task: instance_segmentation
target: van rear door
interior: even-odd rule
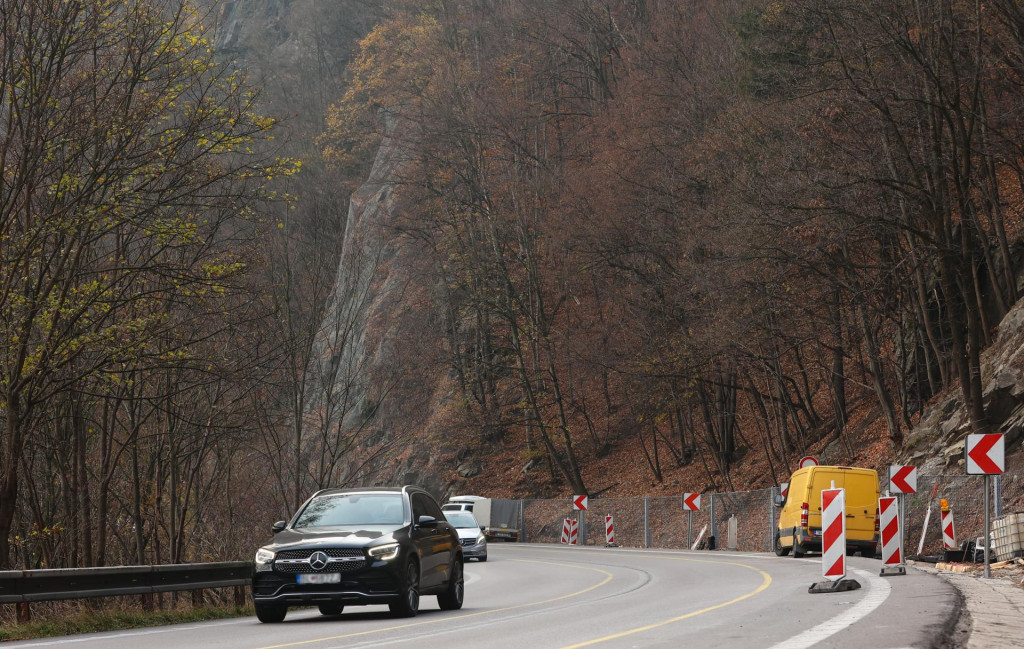
[[[879,488],[877,474],[871,471],[846,470],[844,478],[844,487],[846,491],[846,524],[848,540],[869,541],[874,540],[876,512],[878,505]]]

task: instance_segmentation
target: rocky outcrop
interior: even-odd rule
[[[984,404],[994,432],[1005,433],[1007,455],[1019,449],[1024,438],[1024,300],[1020,300],[1000,322],[996,341],[982,353],[982,381],[984,388]],[[946,392],[924,412],[922,418],[908,437],[905,454],[900,460],[910,464],[921,464],[921,473],[938,473],[949,467],[963,463],[965,437],[970,431],[970,423],[959,389]]]
[[[419,343],[403,315],[429,305],[427,280],[421,280],[416,251],[393,227],[392,216],[397,209],[396,174],[404,160],[403,142],[412,136],[411,126],[392,119],[365,182],[346,200],[347,194],[319,158],[316,138],[322,133],[325,110],[343,93],[344,69],[357,49],[358,40],[370,31],[387,7],[360,0],[225,0],[202,0],[213,10],[209,19],[219,57],[248,72],[251,82],[261,88],[261,112],[283,119],[285,152],[304,159],[293,217],[304,218],[303,210],[347,210],[343,242],[334,288],[327,303],[311,364],[307,369],[315,384],[307,401],[306,415],[310,422],[304,451],[313,464],[325,452],[341,457],[329,480],[334,484],[418,484],[441,496],[445,490],[435,444],[421,438],[431,410],[428,391],[407,387],[414,381]]]

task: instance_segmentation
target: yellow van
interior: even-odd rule
[[[786,498],[778,497],[775,504],[781,508],[775,538],[775,551],[778,556],[786,556],[792,550],[794,557],[799,557],[809,551],[821,551],[821,490],[832,488],[845,488],[846,510],[846,543],[848,556],[857,551],[864,557],[874,557],[879,537],[878,516],[879,482],[877,472],[871,469],[840,466],[813,466],[799,469],[791,476]]]

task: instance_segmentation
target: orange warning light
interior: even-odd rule
[[[940,506],[942,511],[944,512],[948,512],[949,510],[948,500],[946,499],[940,499]]]

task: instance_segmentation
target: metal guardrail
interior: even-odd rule
[[[55,569],[0,571],[0,603],[14,603],[153,593],[251,585],[253,567],[250,561],[144,566],[123,566],[73,569]]]
[[[210,588],[235,587],[235,605],[244,603],[244,587],[252,584],[253,564],[247,561],[139,566],[127,566],[0,571],[0,604],[17,604],[19,621],[29,621],[29,602],[115,596],[142,595],[145,606],[151,605],[153,594],[176,591],[197,591]]]

